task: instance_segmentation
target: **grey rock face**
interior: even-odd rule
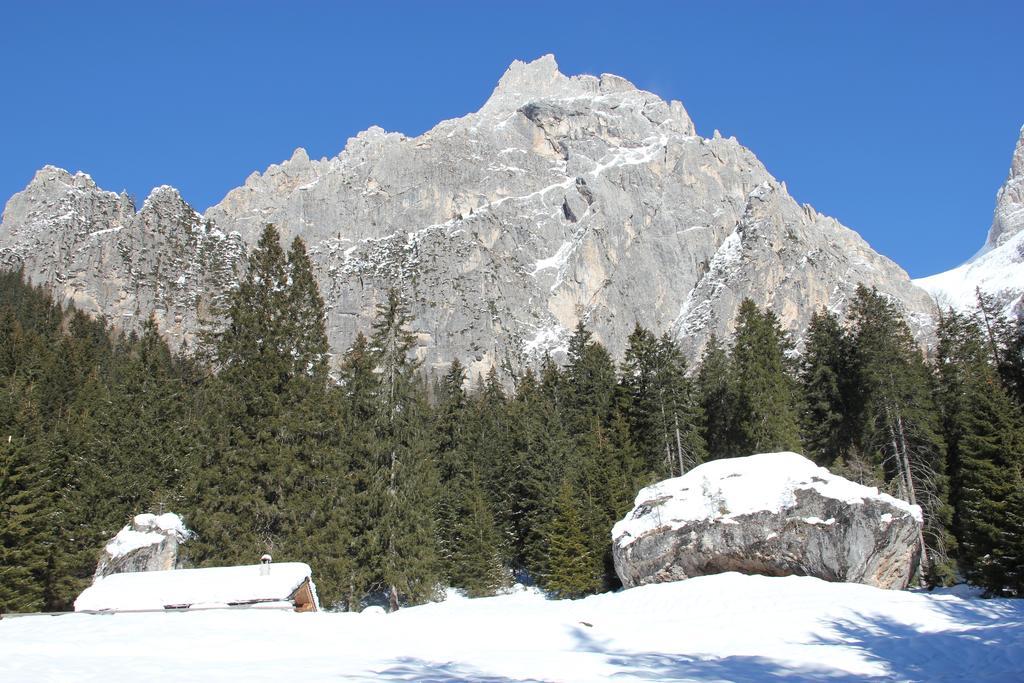
[[[797,470],[775,479],[770,472],[744,471],[741,465],[715,482],[713,477],[701,479],[700,467],[683,477],[643,490],[633,511],[613,530],[613,558],[616,571],[625,588],[730,571],[771,576],[804,575],[831,581],[863,583],[882,588],[905,589],[918,566],[920,520],[906,504],[875,492],[854,501],[835,495],[836,488],[861,487],[833,475],[794,454],[770,454],[753,458],[776,458],[769,466],[784,469],[790,465],[779,458],[799,459],[811,466],[806,472]],[[755,510],[742,495],[742,488],[757,489],[756,496],[781,501],[781,505]],[[720,480],[746,477],[748,481],[730,495],[722,493]],[[740,511],[730,514],[730,509],[738,506]]]
[[[978,253],[964,264],[948,271],[913,281],[931,294],[942,309],[951,308],[963,312],[969,312],[977,306],[977,290],[989,295],[1007,318],[1024,317],[1024,127],[1012,158],[1008,179],[998,192],[993,220],[986,242]]]
[[[23,269],[31,281],[48,285],[59,299],[69,300],[86,312],[104,316],[123,328],[138,328],[151,313],[175,347],[192,342],[202,320],[214,318],[213,311],[237,280],[246,247],[238,235],[226,236],[186,204],[175,189],[165,186],[154,189],[137,213],[130,197],[100,190],[89,176],[48,166],[39,171],[26,189],[8,201],[0,228],[0,266]]]
[[[193,535],[181,522],[180,518],[172,513],[160,515],[146,514],[137,515],[129,525],[108,541],[97,565],[94,581],[113,574],[129,572],[173,570],[183,568],[183,560],[180,554],[180,546]]]
[[[993,221],[986,244],[993,248],[1001,246],[1013,237],[1024,230],[1024,127],[1023,127],[1012,158],[1008,178],[997,194],[996,206]]]
[[[492,366],[516,370],[548,351],[558,356],[577,321],[584,320],[613,354],[620,355],[634,323],[677,334],[694,355],[712,333],[728,335],[738,304],[746,295],[778,312],[784,325],[799,337],[814,310],[824,306],[842,312],[858,282],[878,287],[901,305],[917,332],[927,333],[934,304],[896,264],[872,251],[855,233],[793,200],[750,151],[731,138],[700,138],[681,103],[667,102],[615,75],[565,77],[550,56],[528,63],[514,62],[480,111],[448,121],[413,139],[373,127],[351,139],[337,157],[312,161],[301,148],[289,160],[254,174],[201,217],[168,196],[164,211],[134,214],[127,201],[53,168],[40,173],[54,178],[32,184],[9,202],[0,231],[0,254],[7,263],[23,264],[30,277],[117,320],[129,322],[154,307],[174,341],[187,340],[205,310],[238,277],[243,243],[251,246],[266,223],[275,223],[286,240],[300,234],[308,245],[327,308],[329,338],[336,353],[346,349],[358,329],[365,329],[388,287],[396,287],[408,298],[420,337],[419,355],[431,367],[443,367],[457,357],[478,373]],[[69,196],[79,213],[63,219]]]

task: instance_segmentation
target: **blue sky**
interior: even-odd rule
[[[682,99],[703,136],[717,129],[750,147],[797,199],[841,220],[917,277],[958,265],[982,245],[991,219],[995,192],[1004,180],[1024,116],[1024,59],[1020,53],[1024,3],[767,2],[577,3],[363,2],[55,2],[3,4],[0,13],[0,195],[3,200],[26,185],[37,168],[47,163],[89,172],[104,189],[127,190],[142,199],[154,185],[174,184],[199,211],[209,207],[253,171],[286,158],[300,145],[314,157],[336,155],[349,137],[373,124],[412,135],[480,107],[511,60],[554,53],[564,74],[614,72],[667,99]]]

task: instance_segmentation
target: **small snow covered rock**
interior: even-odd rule
[[[796,453],[785,452],[711,461],[680,477],[666,480],[641,490],[630,513],[612,528],[613,557],[616,570],[625,588],[729,571],[773,576],[804,575],[831,581],[862,583],[883,588],[905,589],[914,574],[919,560],[920,508],[835,475]]]
[[[180,569],[182,562],[178,547],[192,536],[192,532],[186,528],[180,517],[172,512],[156,515],[147,513],[137,515],[107,543],[101,556],[94,577],[94,581],[113,574],[128,572],[153,571]]]

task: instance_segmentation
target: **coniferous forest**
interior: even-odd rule
[[[428,375],[415,360],[413,325],[401,298],[393,291],[340,359],[329,358],[322,301],[300,238],[286,252],[269,226],[250,256],[248,271],[218,323],[182,353],[171,353],[152,319],[130,335],[56,302],[13,272],[0,275],[0,611],[66,611],[91,579],[102,544],[137,512],[176,511],[197,534],[184,547],[193,566],[252,564],[267,551],[277,560],[309,562],[324,604],[352,610],[372,602],[396,607],[431,600],[446,586],[458,586],[472,596],[491,595],[515,581],[531,580],[557,597],[574,597],[616,588],[609,532],[643,485],[688,471],[705,460],[793,449],[840,474],[923,506],[922,580],[934,585],[966,578],[995,594],[1024,596],[1024,325],[1001,318],[983,296],[974,315],[945,312],[938,322],[937,343],[926,358],[896,307],[883,295],[861,287],[843,320],[824,310],[815,315],[798,353],[774,314],[744,301],[731,339],[711,340],[697,366],[690,369],[676,341],[637,326],[619,363],[579,324],[562,365],[547,359],[520,375],[470,377],[458,360],[441,376]]]

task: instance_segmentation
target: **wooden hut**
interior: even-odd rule
[[[267,561],[260,565],[123,573],[115,574],[99,579],[75,600],[75,612],[125,612],[241,608],[288,609],[300,612],[318,611],[319,605],[309,566],[303,563],[285,563],[271,564]]]

